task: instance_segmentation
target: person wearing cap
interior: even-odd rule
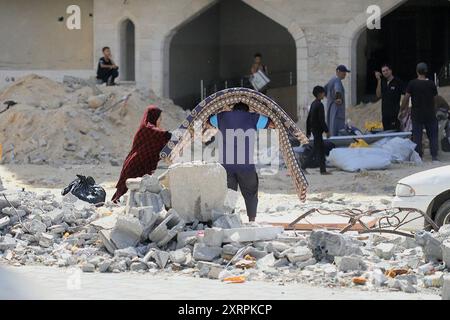
[[[415,144],[416,142],[416,150],[422,158],[423,156],[422,143],[423,129],[425,128],[427,136],[429,140],[431,157],[433,161],[438,161],[438,121],[436,117],[436,112],[434,100],[438,93],[437,88],[433,81],[427,79],[426,75],[428,71],[428,65],[422,62],[416,66],[417,78],[410,81],[406,89],[406,93],[402,102],[401,113],[408,109],[410,98],[412,103],[411,111],[412,129],[412,139]]]
[[[325,86],[327,101],[327,122],[330,136],[337,136],[340,130],[345,128],[345,90],[342,82],[350,71],[347,67],[343,65],[339,65],[336,69],[336,74]]]

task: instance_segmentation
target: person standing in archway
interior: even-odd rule
[[[400,122],[398,118],[400,109],[401,95],[404,94],[404,86],[402,81],[393,75],[392,68],[386,64],[382,66],[381,73],[377,71],[374,73],[377,80],[377,84],[376,93],[377,97],[382,99],[382,118],[383,128],[385,131],[390,130],[400,131]]]
[[[337,136],[340,130],[345,128],[345,111],[346,107],[345,102],[345,90],[342,82],[350,71],[343,65],[339,65],[336,69],[336,74],[325,86],[327,101],[327,122],[329,130],[330,136]]]
[[[250,71],[251,73],[251,77],[252,77],[257,73],[261,71],[262,72],[267,76],[269,75],[268,67],[262,62],[262,56],[260,53],[256,53],[254,56],[254,61]],[[260,93],[266,94],[267,92],[267,84],[265,87],[258,91],[262,92]]]

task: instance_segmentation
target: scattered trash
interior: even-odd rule
[[[97,185],[92,177],[86,177],[81,175],[77,175],[78,178],[71,182],[61,193],[63,196],[69,193],[73,194],[79,199],[87,202],[93,204],[99,205],[104,203],[106,199],[106,192],[101,186]]]

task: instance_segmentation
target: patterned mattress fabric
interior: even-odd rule
[[[229,109],[237,103],[241,102],[249,105],[250,111],[265,115],[271,119],[279,133],[279,143],[283,157],[294,183],[298,196],[301,201],[305,201],[308,184],[307,180],[296,159],[291,145],[289,139],[289,133],[297,138],[301,144],[308,144],[308,139],[304,133],[297,127],[295,123],[288,115],[275,101],[261,93],[247,88],[229,88],[211,95],[201,102],[192,110],[190,114],[182,123],[178,130],[173,131],[172,139],[162,150],[160,154],[161,159],[173,164],[182,153],[184,148],[190,144],[194,136],[194,132],[202,132],[201,137],[195,137],[195,139],[200,138],[204,141],[208,140],[215,134],[216,130],[206,129],[205,125],[211,116]]]

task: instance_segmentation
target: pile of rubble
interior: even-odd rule
[[[187,113],[168,99],[159,98],[152,90],[139,90],[132,85],[111,86],[98,85],[94,82],[66,76],[63,83],[56,82],[47,78],[32,74],[17,81],[0,92],[0,107],[5,102],[13,100],[16,104],[0,115],[0,141],[3,147],[0,162],[5,163],[62,165],[63,164],[109,164],[117,166],[121,164],[131,146],[132,140],[145,108],[152,103],[163,110],[162,126],[168,130],[174,130],[185,119]]]
[[[43,264],[63,267],[78,266],[85,272],[177,272],[194,276],[236,282],[256,280],[276,281],[280,283],[299,282],[331,287],[357,287],[363,290],[396,290],[411,293],[427,291],[437,292],[442,290],[443,298],[450,299],[450,225],[444,226],[437,232],[418,232],[414,238],[392,235],[347,233],[343,234],[326,230],[315,230],[311,232],[287,231],[280,227],[242,223],[239,215],[232,212],[236,194],[226,189],[224,168],[215,164],[184,164],[171,167],[162,177],[146,176],[127,181],[128,192],[124,206],[109,204],[100,208],[82,202],[70,194],[59,201],[51,194],[38,195],[30,192],[6,192],[7,199],[0,197],[0,261],[16,265]],[[180,198],[176,193],[183,185],[186,192]],[[190,175],[189,188],[186,187],[186,174]]]

